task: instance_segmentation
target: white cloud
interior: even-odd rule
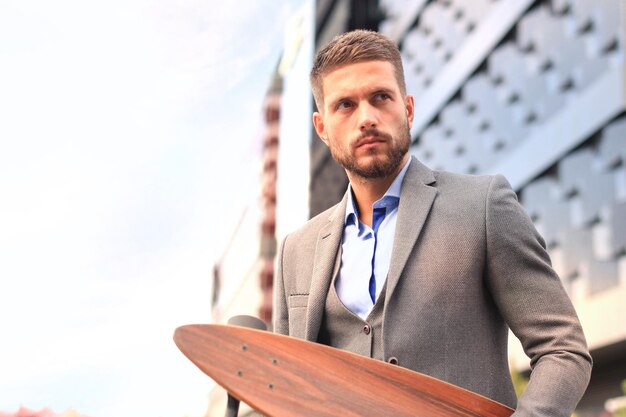
[[[247,200],[258,179],[254,163],[262,98],[279,55],[282,22],[296,0],[279,5],[260,2],[235,2],[119,0],[100,3],[79,1],[7,0],[0,4],[0,236],[0,393],[0,410],[15,410],[21,404],[33,408],[49,406],[58,411],[73,407],[95,417],[127,415],[167,416],[200,415],[205,411],[209,382],[175,347],[171,337],[175,326],[209,320],[212,259],[218,254],[239,213],[236,207]]]

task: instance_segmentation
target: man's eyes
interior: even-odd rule
[[[391,98],[389,94],[385,93],[377,93],[374,97],[375,100],[380,101],[387,100]]]
[[[382,91],[371,96],[370,102],[374,103],[375,102],[381,102],[386,101],[391,99],[391,95]],[[336,110],[343,110],[352,108],[355,106],[353,102],[349,100],[340,100],[335,107]]]
[[[340,101],[339,103],[338,101],[336,108],[339,109],[346,109],[351,107],[352,105],[352,103],[348,101]]]

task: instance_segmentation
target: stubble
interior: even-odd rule
[[[349,151],[344,151],[334,146],[330,147],[331,154],[336,161],[345,169],[354,176],[364,179],[374,179],[383,178],[392,175],[397,172],[404,157],[409,150],[410,142],[410,131],[408,126],[408,122],[405,122],[399,138],[394,138],[389,134],[383,133],[376,129],[369,129],[363,132],[359,138],[354,143],[350,144]],[[355,154],[355,144],[366,137],[375,137],[384,139],[388,146],[387,150],[384,154],[380,154],[380,151],[374,148],[367,150],[368,158],[358,158]]]

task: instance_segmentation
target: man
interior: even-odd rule
[[[569,416],[587,387],[592,363],[579,321],[544,248],[543,242],[503,176],[471,176],[432,171],[408,154],[415,101],[406,91],[399,51],[392,41],[377,33],[359,30],[337,37],[316,55],[310,79],[318,111],[313,116],[314,127],[335,158],[345,169],[351,183],[342,201],[286,237],[280,249],[275,286],[274,331],[318,342],[403,366],[463,387],[517,409],[514,416]],[[507,331],[510,326],[531,359],[531,381],[518,403],[511,382],[507,360]]]

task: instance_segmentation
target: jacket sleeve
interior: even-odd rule
[[[287,238],[286,236],[279,248],[276,267],[276,274],[274,282],[273,307],[273,332],[281,334],[288,335],[289,331],[288,308],[286,300],[284,283],[283,266],[283,260],[284,248],[286,244]]]
[[[520,340],[525,352],[531,360],[531,373],[529,385],[520,399],[514,417],[545,417],[570,416],[584,392],[589,381],[592,363],[581,326],[573,306],[550,262],[544,243],[507,181],[501,176],[495,176],[492,181],[486,198],[487,282],[503,317],[512,331]]]

